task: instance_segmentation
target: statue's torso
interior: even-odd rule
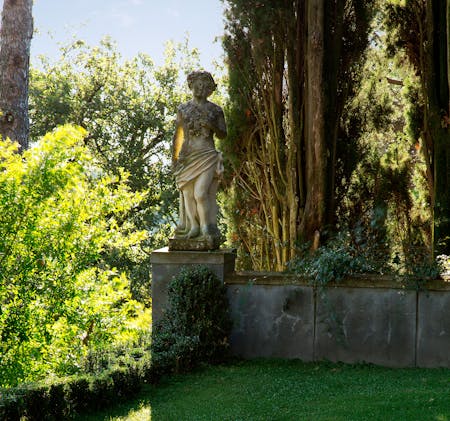
[[[194,151],[206,149],[214,149],[214,143],[213,136],[214,132],[213,125],[216,122],[221,111],[220,107],[208,101],[203,104],[199,104],[192,101],[188,101],[179,107],[179,112],[181,115],[181,122],[184,133],[184,142],[190,151]],[[185,150],[184,153],[189,152]]]

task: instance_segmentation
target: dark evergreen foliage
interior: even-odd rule
[[[413,105],[409,116],[412,135],[423,144],[422,151],[427,167],[427,178],[431,201],[433,224],[432,234],[434,254],[450,254],[450,180],[448,176],[450,172],[449,121],[450,106],[449,91],[450,84],[449,71],[449,45],[450,23],[449,18],[450,4],[448,0],[410,0],[401,2],[390,0],[385,6],[387,16],[386,23],[388,31],[388,43],[391,53],[402,51],[415,70],[420,81],[418,88],[419,96],[423,103],[420,108]],[[412,95],[410,100],[414,101],[416,96]]]
[[[316,230],[325,240],[328,231],[336,229],[336,206],[346,192],[346,185],[339,181],[349,178],[361,157],[361,150],[357,142],[361,126],[357,116],[350,114],[347,105],[357,92],[362,75],[361,70],[371,22],[374,12],[375,1],[340,1],[328,0],[320,2],[324,12],[321,33],[308,29],[311,9],[315,7],[313,3],[293,0],[275,1],[255,1],[227,0],[224,46],[228,58],[230,99],[227,115],[230,129],[228,137],[222,146],[228,158],[227,191],[230,196],[228,216],[231,220],[230,239],[236,241],[242,267],[283,270],[286,261],[297,255],[299,243],[313,239]],[[323,103],[322,112],[307,102],[313,97],[308,80],[316,71],[308,69],[312,46],[316,44],[324,66],[317,71]],[[324,136],[320,140],[311,138],[311,132],[308,128],[313,120],[322,122]],[[322,145],[317,157],[310,151]],[[353,119],[352,124],[347,124],[348,119]]]
[[[168,293],[168,308],[163,318],[157,325],[153,333],[152,344],[152,361],[156,368],[161,374],[174,371],[186,371],[201,363],[216,363],[225,360],[229,355],[229,344],[228,339],[231,328],[231,320],[229,314],[225,285],[206,267],[200,266],[189,268],[182,268],[181,272],[170,282]]]

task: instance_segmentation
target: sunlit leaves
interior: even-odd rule
[[[145,233],[136,231],[131,222],[122,223],[123,215],[142,200],[143,195],[131,191],[127,181],[128,175],[121,170],[118,176],[106,174],[98,165],[83,143],[86,131],[80,127],[64,126],[47,135],[21,156],[16,153],[16,146],[8,141],[0,142],[0,275],[0,384],[6,385],[43,375],[49,372],[64,374],[75,370],[81,358],[88,350],[108,343],[123,334],[128,338],[136,337],[136,328],[129,328],[129,321],[139,317],[149,318],[142,306],[131,299],[128,278],[108,264],[111,251],[137,247],[145,237]]]
[[[157,68],[149,55],[140,54],[130,60],[123,60],[111,39],[106,38],[97,46],[90,46],[81,41],[75,41],[61,49],[61,59],[53,63],[43,57],[39,66],[31,69],[30,92],[31,138],[36,139],[63,123],[75,123],[85,128],[90,134],[84,139],[88,147],[98,160],[104,170],[121,178],[121,169],[125,169],[128,174],[128,184],[133,191],[142,191],[145,197],[140,206],[131,209],[128,218],[133,220],[139,227],[159,234],[150,236],[147,242],[149,248],[161,246],[161,240],[165,239],[175,211],[176,190],[169,169],[171,144],[177,105],[187,100],[188,89],[184,83],[185,75],[199,65],[199,55],[197,50],[190,48],[187,38],[182,45],[166,44],[165,63]]]

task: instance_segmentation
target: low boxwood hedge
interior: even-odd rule
[[[188,371],[201,363],[213,363],[222,362],[229,354],[229,346],[228,339],[231,326],[225,287],[208,268],[201,266],[182,270],[178,276],[174,277],[169,286],[169,305],[164,317],[153,332],[151,350],[143,348],[122,350],[114,357],[114,361],[109,367],[98,373],[79,375],[53,381],[23,385],[19,387],[7,389],[0,389],[0,420],[5,421],[41,420],[50,421],[58,421],[72,418],[75,414],[102,409],[128,399],[139,391],[144,383],[156,383],[161,376],[175,372]],[[92,367],[102,366],[105,361],[96,357],[92,359]]]
[[[27,384],[14,388],[0,390],[0,419],[4,421],[39,420],[52,420],[59,421],[65,419],[69,419],[78,413],[98,410],[128,399],[138,392],[144,383],[152,379],[152,368],[149,357],[144,357],[131,366],[110,368],[98,375],[87,375],[73,376],[49,382]]]

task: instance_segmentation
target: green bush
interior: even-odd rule
[[[289,271],[299,274],[305,277],[314,285],[325,285],[331,282],[338,282],[347,276],[357,273],[379,271],[379,262],[368,259],[367,253],[362,252],[351,244],[350,237],[343,234],[337,237],[318,249],[314,254],[310,254],[306,249],[302,256],[290,261],[288,267]]]
[[[147,378],[152,378],[152,368],[149,358],[149,353],[141,354],[140,358],[125,366],[114,366],[96,375],[78,375],[47,382],[24,384],[15,388],[0,389],[0,420],[5,421],[22,421],[27,420],[58,421],[71,418],[75,414],[102,409],[118,402],[126,400],[138,392]]]
[[[168,308],[161,321],[155,326],[152,343],[152,361],[154,373],[162,374],[168,372],[189,370],[201,362],[216,363],[225,360],[229,354],[229,344],[228,339],[232,324],[228,310],[228,303],[225,287],[208,267],[200,266],[189,268],[183,268],[178,275],[173,278],[168,289]]]
[[[331,282],[339,282],[348,276],[359,274],[368,274],[389,275],[409,286],[420,287],[420,284],[430,279],[436,279],[443,270],[442,261],[431,260],[429,252],[421,247],[410,247],[409,254],[402,259],[398,253],[391,256],[384,246],[372,238],[373,242],[360,240],[368,235],[356,230],[352,232],[342,232],[322,246],[314,253],[310,253],[305,249],[303,255],[289,262],[288,270],[304,277],[317,286],[324,286]]]
[[[141,201],[142,195],[130,191],[125,173],[120,177],[109,175],[99,168],[95,160],[84,145],[85,130],[77,127],[64,126],[47,135],[21,155],[17,153],[17,145],[9,141],[0,141],[0,386],[7,387],[52,376],[64,376],[80,372],[80,362],[90,350],[103,349],[114,343],[129,343],[136,340],[151,325],[150,310],[132,299],[128,274],[115,269],[109,257],[112,250],[138,249],[146,234],[135,229],[126,219],[127,212]]]

